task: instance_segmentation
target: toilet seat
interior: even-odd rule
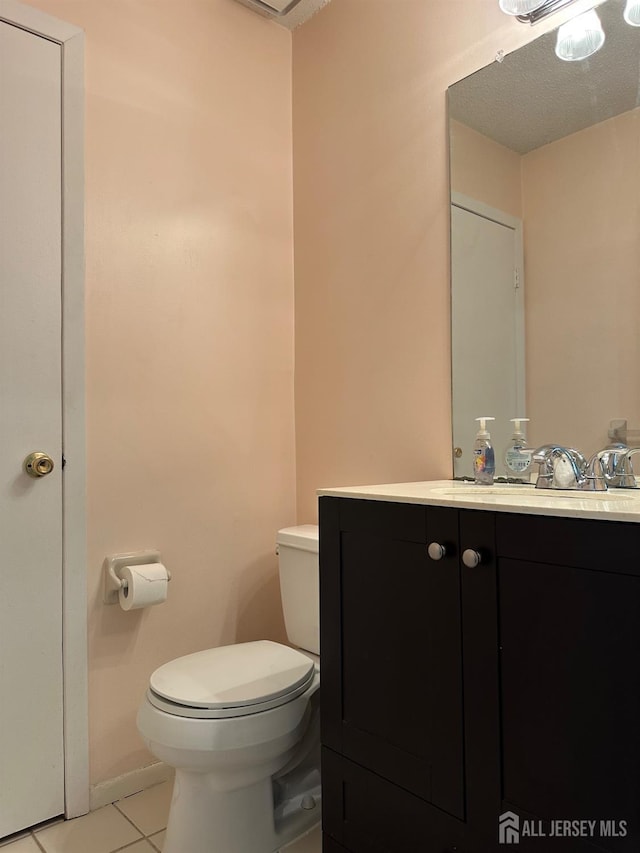
[[[289,647],[269,641],[258,641],[211,649],[181,657],[162,666],[152,674],[147,695],[149,702],[158,709],[175,716],[205,719],[238,717],[256,714],[278,707],[292,701],[308,689],[314,678],[314,663],[305,655]]]

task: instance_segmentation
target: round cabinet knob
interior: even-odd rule
[[[38,478],[43,477],[51,473],[54,468],[54,461],[49,455],[43,452],[33,452],[28,455],[24,461],[24,468],[26,473],[33,478]]]
[[[471,549],[466,549],[462,555],[462,559],[465,566],[469,568],[475,568],[481,563],[482,559],[481,555],[478,551]]]
[[[428,545],[427,551],[430,558],[435,561],[438,561],[444,558],[446,554],[446,547],[438,542],[433,542]]]

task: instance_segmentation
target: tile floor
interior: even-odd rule
[[[165,782],[74,820],[57,822],[34,830],[0,843],[0,853],[116,853],[161,853],[171,793],[171,783]],[[321,853],[321,832],[316,828],[312,833],[285,848],[286,853]]]

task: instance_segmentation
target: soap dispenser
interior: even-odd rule
[[[474,445],[474,467],[475,483],[479,485],[492,485],[495,473],[495,457],[490,435],[486,428],[486,422],[496,420],[492,417],[480,417],[475,419],[480,423],[480,428],[477,433]]]
[[[521,417],[519,418],[512,418],[511,421],[514,425],[512,436],[504,455],[504,462],[505,472],[507,477],[529,482],[532,463],[533,450],[529,448],[521,424],[529,422],[528,418]]]

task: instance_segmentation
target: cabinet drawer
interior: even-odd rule
[[[427,510],[425,506],[400,503],[350,499],[339,499],[339,523],[341,531],[345,531],[407,541],[424,543],[426,539],[426,518]]]
[[[323,829],[327,835],[353,853],[447,853],[453,850],[464,852],[460,842],[464,830],[463,825],[426,802],[394,784],[325,748],[323,752],[323,784],[334,793],[340,793],[338,807],[323,815]],[[327,847],[325,853],[333,849]]]
[[[553,565],[559,565],[640,576],[640,525],[621,522],[496,513],[496,543],[498,556]]]

